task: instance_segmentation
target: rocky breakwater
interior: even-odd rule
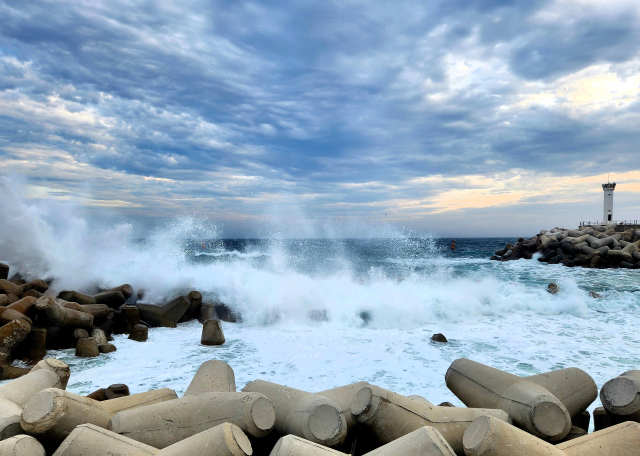
[[[509,243],[502,249],[497,250],[491,260],[506,261],[524,259],[533,259],[550,264],[560,264],[567,267],[579,266],[585,268],[615,268],[640,269],[640,230],[634,229],[629,229],[625,231],[616,231],[617,224],[604,225],[583,226],[575,230],[556,228],[549,230],[542,230],[539,234],[528,239],[521,238],[515,243]]]
[[[86,398],[65,390],[72,372],[65,363],[54,359],[43,360],[27,375],[0,386],[0,455],[41,456],[151,456],[426,456],[640,456],[640,370],[627,371],[605,383],[599,394],[603,405],[594,416],[595,432],[589,433],[591,417],[587,409],[598,396],[598,388],[588,373],[573,367],[522,377],[461,357],[454,361],[441,379],[466,406],[436,406],[427,399],[429,391],[415,391],[423,395],[403,395],[363,381],[319,392],[305,391],[258,379],[251,380],[241,392],[236,389],[235,373],[230,365],[220,360],[208,360],[200,366],[182,397],[169,387],[131,394],[123,384],[99,390]]]
[[[129,334],[129,339],[141,342],[147,341],[149,327],[175,327],[179,323],[198,318],[203,324],[202,345],[220,345],[225,341],[220,320],[231,322],[239,321],[241,317],[221,302],[203,303],[203,295],[196,290],[163,302],[143,303],[144,292],[140,289],[136,294],[133,286],[126,284],[108,289],[55,291],[55,280],[34,279],[27,282],[18,274],[9,277],[9,266],[0,262],[0,380],[14,379],[28,374],[46,355],[48,350],[75,349],[75,357],[95,357],[117,351],[112,334]]]

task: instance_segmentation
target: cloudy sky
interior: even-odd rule
[[[580,220],[602,218],[602,184],[609,174],[617,183],[614,218],[640,218],[640,3],[636,0],[539,0],[315,1],[174,1],[134,0],[40,1],[0,1],[0,173],[27,181],[27,198],[68,200],[95,214],[105,214],[150,225],[179,214],[201,214],[223,224],[225,236],[254,236],[269,218],[328,220],[339,226],[386,224],[444,235],[526,235],[558,225],[574,227]]]

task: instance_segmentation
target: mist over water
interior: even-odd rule
[[[50,353],[70,363],[73,374],[69,389],[84,394],[113,383],[128,383],[133,392],[168,386],[182,393],[199,364],[210,358],[223,359],[234,367],[239,388],[252,379],[261,378],[314,392],[364,379],[402,393],[423,395],[433,402],[456,401],[443,384],[446,367],[456,358],[467,357],[522,376],[573,365],[588,371],[599,385],[626,370],[640,368],[640,344],[636,336],[640,300],[637,270],[570,269],[526,260],[502,263],[487,260],[494,250],[514,239],[458,239],[456,252],[450,251],[450,240],[399,230],[388,225],[351,227],[343,232],[335,224],[311,219],[303,213],[271,213],[262,231],[265,237],[257,240],[225,240],[215,221],[195,216],[178,217],[158,227],[142,240],[132,235],[137,230],[129,224],[95,225],[77,205],[52,200],[26,201],[15,182],[0,176],[0,259],[27,278],[54,278],[54,290],[73,289],[89,292],[126,283],[145,292],[144,301],[160,303],[194,289],[203,293],[205,301],[219,299],[241,314],[243,323],[223,324],[228,343],[220,347],[199,346],[201,325],[196,322],[183,323],[176,329],[151,329],[149,342],[141,344],[116,335],[117,352],[94,359],[75,359],[72,349]],[[428,340],[434,332],[443,332],[450,341],[446,346]],[[551,281],[558,283],[563,291],[554,297],[545,291]],[[604,299],[592,299],[587,292],[596,290]]]

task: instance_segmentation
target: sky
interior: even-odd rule
[[[147,228],[184,213],[204,216],[221,225],[225,237],[255,237],[275,218],[285,227],[308,222],[335,227],[346,236],[363,232],[362,227],[388,226],[445,236],[527,236],[555,226],[576,227],[581,220],[602,219],[602,182],[617,181],[613,210],[615,219],[640,219],[640,3],[636,0],[581,0],[303,1],[120,1],[31,1],[0,1],[0,174],[22,184],[28,201],[67,201],[99,220],[127,220]]]

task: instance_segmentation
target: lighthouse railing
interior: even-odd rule
[[[621,225],[638,225],[639,220],[617,220],[609,221],[597,220],[592,221],[581,221],[580,226],[604,225],[612,224]]]

